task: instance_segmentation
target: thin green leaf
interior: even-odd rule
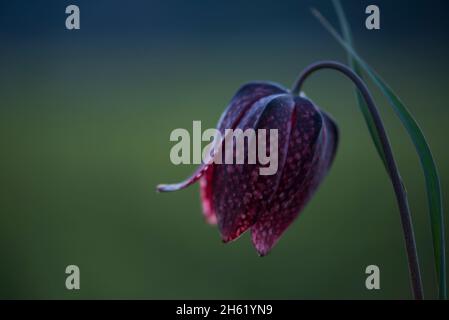
[[[423,134],[418,125],[403,103],[393,91],[381,78],[356,52],[336,31],[324,17],[317,11],[312,8],[312,12],[320,22],[345,49],[353,58],[361,68],[365,71],[386,97],[409,134],[417,151],[425,177],[429,210],[430,216],[434,250],[435,264],[439,281],[439,299],[447,299],[446,274],[445,243],[442,198],[439,178],[436,166],[427,142]]]

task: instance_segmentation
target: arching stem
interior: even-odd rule
[[[423,299],[423,294],[420,270],[415,238],[406,193],[402,183],[396,163],[393,156],[390,144],[381,119],[371,94],[362,79],[348,67],[340,63],[331,61],[321,61],[308,66],[298,77],[292,89],[292,93],[298,95],[305,80],[314,72],[323,69],[330,69],[338,71],[350,79],[360,91],[367,104],[380,138],[382,147],[385,153],[387,166],[392,184],[394,189],[398,204],[407,253],[409,269],[413,294],[415,299],[419,300]]]

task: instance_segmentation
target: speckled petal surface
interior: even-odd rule
[[[276,129],[278,133],[278,143],[277,154],[278,170],[273,175],[261,175],[259,170],[261,166],[258,162],[249,165],[247,152],[249,144],[245,144],[245,164],[236,164],[236,152],[233,153],[233,164],[217,164],[214,169],[213,184],[213,201],[219,228],[223,241],[227,242],[233,240],[239,236],[253,224],[258,213],[263,210],[276,190],[278,186],[287,150],[287,143],[290,132],[294,103],[291,96],[285,94],[266,97],[256,102],[247,115],[243,118],[238,127],[244,131],[249,128],[254,129],[256,133],[261,129],[267,130],[265,141],[260,140],[269,149],[269,129]],[[235,141],[233,145],[235,151]],[[256,148],[260,148],[259,143]]]
[[[241,86],[220,118],[217,125],[218,130],[223,134],[225,129],[235,128],[238,122],[242,119],[245,114],[252,106],[255,102],[266,96],[277,94],[287,93],[286,89],[277,84],[269,82],[251,82]]]
[[[334,157],[338,139],[338,132],[334,123],[329,117],[320,111],[307,99],[295,97],[295,121],[291,132],[286,162],[279,187],[266,210],[259,215],[256,222],[251,228],[252,240],[255,247],[260,255],[266,255],[276,243],[278,239],[299,214],[315,191],[327,172]]]
[[[213,225],[217,224],[217,219],[213,203],[212,194],[213,178],[214,164],[211,164],[204,173],[204,174],[200,179],[200,193],[201,201],[203,212],[205,218],[208,223]]]

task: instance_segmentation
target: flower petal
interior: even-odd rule
[[[283,95],[273,95],[259,100],[244,117],[237,128],[242,130],[251,129],[257,130],[253,139],[259,139],[259,129],[266,129],[266,141],[262,141],[266,146],[265,152],[269,147],[270,129],[277,129],[278,137],[278,150],[273,154],[269,154],[270,160],[277,155],[277,171],[270,175],[260,175],[260,168],[264,167],[258,162],[256,148],[254,148],[253,159],[257,161],[252,164],[248,162],[248,139],[245,145],[244,164],[236,164],[236,141],[233,142],[233,164],[215,164],[213,176],[213,196],[219,229],[224,243],[237,238],[253,224],[258,213],[264,210],[271,197],[275,192],[278,186],[287,150],[287,143],[291,127],[291,118],[294,106],[294,102],[291,95]],[[254,140],[255,145],[259,151],[262,145],[258,141]],[[229,151],[225,149],[225,155]]]
[[[276,84],[268,82],[254,82],[243,85],[234,96],[226,109],[223,113],[217,125],[218,130],[223,134],[226,129],[234,129],[245,114],[257,100],[269,95],[279,93],[285,93],[287,90]],[[179,183],[171,184],[161,184],[157,186],[157,191],[162,192],[171,192],[186,188],[201,178],[213,160],[212,156],[207,163],[200,164],[199,166],[190,177]],[[212,155],[217,154],[212,149]]]
[[[208,168],[203,175],[200,180],[200,194],[203,211],[204,216],[207,222],[214,225],[217,224],[217,220],[213,204],[212,193],[212,187],[213,183],[212,181],[213,177],[214,163],[208,167]]]
[[[238,124],[245,114],[251,107],[254,103],[264,97],[275,94],[287,93],[286,89],[277,84],[269,82],[250,82],[240,87],[237,92],[231,100],[231,102],[223,113],[217,125],[218,130],[223,134],[226,129],[233,129]]]
[[[203,163],[199,165],[199,166],[190,177],[179,183],[171,184],[158,184],[156,188],[158,192],[170,192],[180,190],[185,188],[196,182],[204,173],[207,169],[209,165]]]
[[[286,163],[278,190],[265,211],[257,217],[257,221],[251,228],[252,240],[255,247],[260,255],[266,255],[276,243],[279,238],[287,228],[295,219],[314,193],[327,172],[333,160],[338,142],[338,131],[334,122],[325,114],[320,111],[307,99],[295,97],[295,122],[291,132]]]

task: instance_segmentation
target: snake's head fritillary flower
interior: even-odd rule
[[[251,230],[252,241],[259,255],[267,254],[283,233],[303,209],[327,173],[334,158],[338,141],[338,129],[333,120],[308,99],[294,95],[279,85],[267,82],[255,82],[241,86],[222,115],[217,127],[220,133],[224,134],[226,129],[253,129],[257,132],[261,129],[277,129],[278,137],[277,150],[277,159],[278,165],[276,173],[269,175],[260,175],[259,170],[262,165],[258,162],[254,164],[220,164],[213,161],[213,157],[208,161],[202,163],[192,175],[184,181],[176,184],[158,186],[158,191],[175,191],[187,187],[200,179],[201,200],[205,217],[209,223],[217,224],[223,241],[228,242],[235,239],[247,230]]]

